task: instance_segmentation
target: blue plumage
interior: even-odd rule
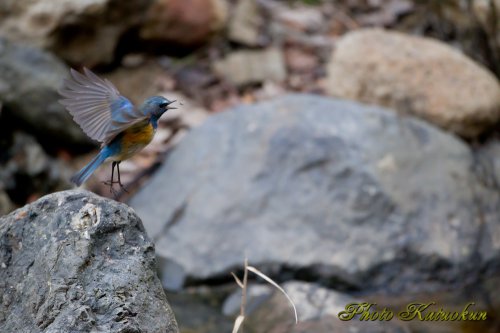
[[[160,96],[154,96],[147,99],[140,107],[136,107],[125,97],[121,95],[113,84],[107,80],[103,80],[89,70],[85,68],[84,75],[72,69],[70,78],[65,81],[64,85],[59,92],[64,98],[60,101],[66,108],[87,135],[91,138],[102,143],[101,151],[94,159],[70,179],[78,186],[85,182],[96,169],[108,159],[113,161],[111,181],[109,182],[111,191],[114,183],[118,183],[122,188],[119,169],[119,163],[123,160],[130,157],[148,144],[151,140],[157,127],[157,120],[169,109],[176,109],[170,105],[174,102]],[[114,171],[116,165],[118,173],[118,181],[114,182]]]
[[[99,166],[103,164],[108,157],[110,157],[109,151],[106,147],[99,152],[90,163],[89,163],[78,172],[72,176],[71,181],[78,186],[85,182],[95,171]]]

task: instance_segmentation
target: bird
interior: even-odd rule
[[[63,84],[59,91],[62,98],[59,102],[67,109],[73,119],[90,138],[101,143],[100,151],[92,160],[79,171],[71,177],[71,181],[78,186],[82,185],[96,170],[99,166],[108,161],[112,161],[111,180],[103,183],[110,186],[110,192],[115,193],[113,185],[118,184],[122,190],[127,191],[121,182],[119,165],[124,160],[128,159],[141,150],[151,142],[158,126],[158,120],[166,111],[177,108],[172,106],[175,100],[170,100],[162,96],[153,96],[146,99],[142,104],[137,107],[128,99],[120,94],[118,90],[109,80],[101,78],[87,68],[83,68],[83,74],[71,68],[69,77],[65,79]],[[115,167],[117,171],[117,181],[113,180]]]

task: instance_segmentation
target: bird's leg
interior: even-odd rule
[[[120,175],[120,171],[119,167],[121,160],[119,163],[118,161],[116,167],[117,165],[118,179],[118,183],[121,189],[126,192],[128,193],[128,191],[121,182]]]
[[[111,186],[110,187],[110,192],[113,192],[113,184],[118,182],[115,182],[114,179],[114,170],[117,163],[118,162],[114,161],[112,163],[112,169],[111,180],[103,182],[103,184]]]

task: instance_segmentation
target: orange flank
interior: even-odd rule
[[[122,144],[122,148],[120,154],[116,156],[113,156],[113,160],[118,161],[126,160],[142,149],[151,142],[155,133],[155,130],[149,120],[145,120],[133,125],[122,132],[123,135],[120,140]]]

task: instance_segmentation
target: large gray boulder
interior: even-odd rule
[[[51,194],[0,219],[0,310],[0,332],[56,333],[63,332],[128,332],[173,333],[178,332],[177,325],[155,272],[154,246],[145,234],[141,221],[133,211],[125,205],[82,191],[68,191]]]
[[[59,102],[60,97],[57,91],[60,87],[64,78],[68,75],[69,69],[63,62],[50,53],[21,44],[11,42],[0,37],[0,101],[3,105],[3,112],[9,113],[12,117],[19,119],[35,133],[46,141],[56,141],[60,145],[90,145],[90,141]]]
[[[474,160],[469,148],[459,139],[417,119],[399,116],[388,110],[351,102],[307,95],[291,95],[251,106],[244,106],[213,116],[183,140],[148,184],[131,200],[131,204],[142,217],[148,234],[156,239],[157,253],[167,272],[163,282],[168,287],[179,287],[182,282],[224,276],[231,270],[242,266],[244,255],[252,264],[272,273],[284,272],[334,282],[337,288],[383,288],[395,291],[431,288],[462,279],[471,271],[478,272],[488,262],[498,261],[500,253],[500,199],[498,194],[485,188],[472,171]]]

